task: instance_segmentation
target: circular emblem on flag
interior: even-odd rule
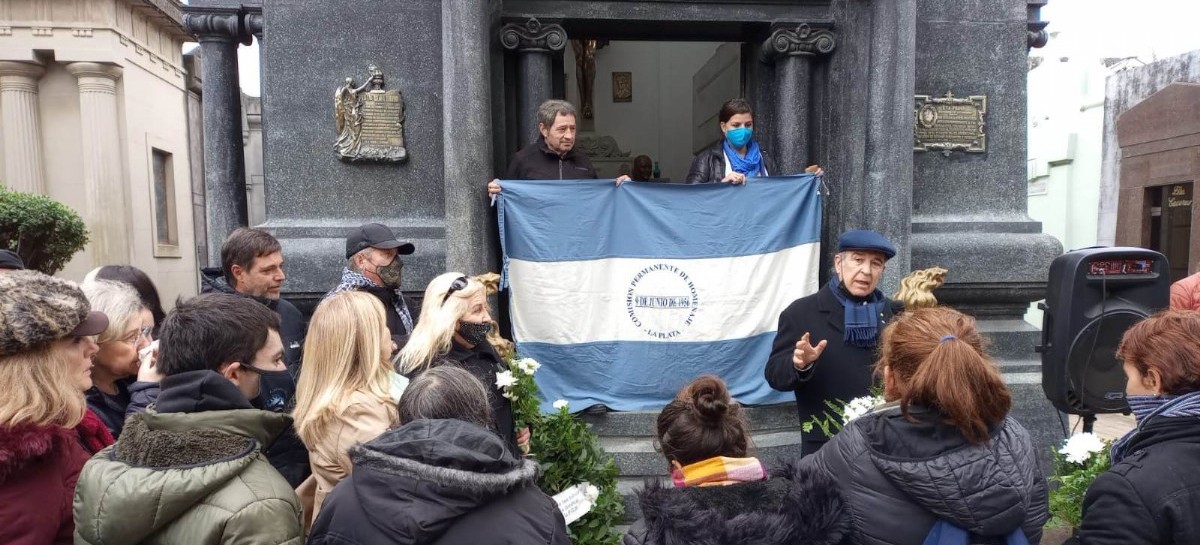
[[[685,271],[673,265],[665,263],[659,263],[640,270],[632,279],[626,292],[626,305],[629,318],[638,329],[655,339],[667,340],[679,337],[686,328],[692,324],[698,310],[699,300],[696,287]]]

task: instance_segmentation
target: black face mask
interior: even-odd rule
[[[294,404],[296,386],[294,378],[289,370],[268,371],[248,366],[246,367],[260,376],[260,391],[258,396],[251,401],[251,405],[259,409],[280,413],[289,412]]]
[[[467,342],[477,346],[487,341],[487,335],[492,331],[492,323],[484,323],[460,322],[459,329],[459,333]]]

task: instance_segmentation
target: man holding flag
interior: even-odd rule
[[[834,260],[836,276],[816,293],[796,300],[780,314],[778,328],[764,375],[772,389],[795,392],[800,421],[804,423],[828,410],[826,401],[847,401],[870,393],[876,348],[882,329],[903,306],[889,299],[878,288],[887,261],[897,253],[894,246],[884,235],[868,230],[851,230],[840,235]],[[802,457],[814,453],[829,439],[815,430],[802,438]]]

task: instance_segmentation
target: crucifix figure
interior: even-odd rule
[[[607,45],[607,41],[602,41],[593,39],[583,40],[572,40],[572,47],[575,56],[577,72],[577,84],[579,92],[582,114],[582,119],[593,119],[593,95],[595,75],[595,55],[597,50]]]

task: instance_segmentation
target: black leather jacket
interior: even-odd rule
[[[726,167],[722,139],[697,153],[692,162],[685,183],[713,183],[720,182],[725,176]],[[763,165],[766,169],[768,175],[779,175],[775,164],[765,150],[761,150]]]

